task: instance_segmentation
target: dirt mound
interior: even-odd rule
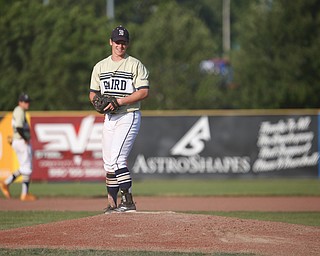
[[[136,197],[138,212],[134,213],[101,215],[68,221],[64,221],[15,229],[0,231],[0,247],[13,248],[50,248],[120,250],[172,251],[187,252],[199,252],[254,253],[260,255],[320,255],[320,228],[311,227],[281,223],[202,215],[177,213],[173,211],[290,211],[294,212],[303,211],[320,211],[320,197],[169,197]],[[0,210],[15,210],[19,211],[42,210],[71,211],[101,211],[106,205],[106,198],[42,198],[33,202],[22,202],[17,199],[8,200],[0,199]]]
[[[0,231],[0,246],[6,248],[49,248],[82,249],[120,250],[172,251],[187,252],[204,252],[254,253],[260,255],[319,255],[320,249],[320,228],[274,222],[260,221],[193,214],[186,214],[162,211],[162,212],[115,213],[107,215],[101,214],[96,216],[67,221],[63,221],[15,229]]]

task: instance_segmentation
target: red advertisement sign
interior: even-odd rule
[[[74,181],[78,180],[85,181],[93,181],[105,179],[105,173],[103,167],[101,144],[103,117],[94,115],[84,115],[44,116],[31,116],[32,130],[32,144],[34,156],[33,157],[33,169],[32,180],[59,181]]]

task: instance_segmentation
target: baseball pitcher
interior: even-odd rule
[[[127,29],[122,26],[118,26],[112,32],[109,41],[111,48],[112,54],[95,65],[92,72],[89,97],[95,109],[100,113],[104,114],[104,119],[102,141],[102,147],[104,167],[106,174],[106,185],[108,196],[108,206],[104,211],[105,213],[120,212],[127,212],[136,211],[136,206],[132,194],[132,178],[127,165],[127,159],[139,130],[141,121],[140,102],[148,96],[149,92],[149,83],[148,79],[149,73],[143,64],[137,59],[127,54],[126,52],[129,45],[129,33]],[[117,197],[120,190],[121,203],[117,205]]]

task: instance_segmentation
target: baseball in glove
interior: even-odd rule
[[[102,114],[113,112],[116,112],[119,108],[120,106],[116,98],[112,96],[108,95],[106,95],[96,94],[93,99],[92,102],[93,105],[96,111]],[[112,110],[104,110],[107,105],[109,104],[111,103],[114,109]]]

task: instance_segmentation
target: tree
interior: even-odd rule
[[[33,99],[32,109],[40,110],[79,109],[88,109],[90,105],[88,98],[89,85],[92,66],[100,59],[107,55],[107,49],[108,36],[105,31],[111,31],[112,24],[107,25],[106,17],[97,18],[93,9],[89,6],[75,6],[67,11],[57,5],[45,6],[38,2],[32,1],[19,1],[12,4],[5,15],[0,20],[0,50],[3,54],[0,60],[0,93],[7,96],[0,101],[1,110],[9,110],[13,108],[21,91],[28,92]]]
[[[279,0],[239,0],[231,2],[231,22],[233,47],[229,57],[233,68],[234,82],[240,87],[234,88],[220,87],[221,78],[199,72],[200,61],[222,56],[221,31],[221,1],[201,0],[185,0],[115,1],[116,17],[114,21],[107,20],[105,1],[68,0],[62,1],[50,0],[49,5],[44,5],[42,0],[20,0],[14,1],[0,0],[0,94],[7,96],[0,99],[1,110],[10,110],[15,106],[17,97],[22,90],[28,92],[35,100],[31,106],[33,110],[76,110],[93,109],[88,100],[88,94],[91,71],[94,64],[111,53],[108,43],[110,30],[121,23],[128,28],[132,39],[129,50],[130,54],[142,60],[150,71],[151,95],[143,104],[143,109],[220,108],[289,108],[319,107],[318,94],[320,90],[319,79],[320,11],[319,0],[295,1]]]
[[[216,47],[209,30],[206,27],[199,19],[192,15],[192,12],[172,2],[159,5],[157,10],[143,26],[137,26],[132,28],[133,36],[133,42],[131,46],[131,54],[137,55],[150,70],[151,92],[151,96],[144,105],[147,109],[174,109],[193,108],[195,103],[193,96],[197,88],[200,77],[199,68],[200,61],[214,54]]]
[[[320,91],[319,81],[320,77],[318,70],[320,70],[320,53],[319,49],[320,41],[320,35],[319,31],[320,23],[320,5],[319,1],[313,0],[299,0],[293,1],[279,0],[271,2],[269,1],[262,1],[258,4],[253,4],[250,9],[247,16],[243,20],[239,29],[241,48],[234,59],[235,70],[237,70],[236,79],[241,83],[241,89],[239,95],[241,98],[238,107],[253,108],[311,108],[320,106],[318,95]]]

